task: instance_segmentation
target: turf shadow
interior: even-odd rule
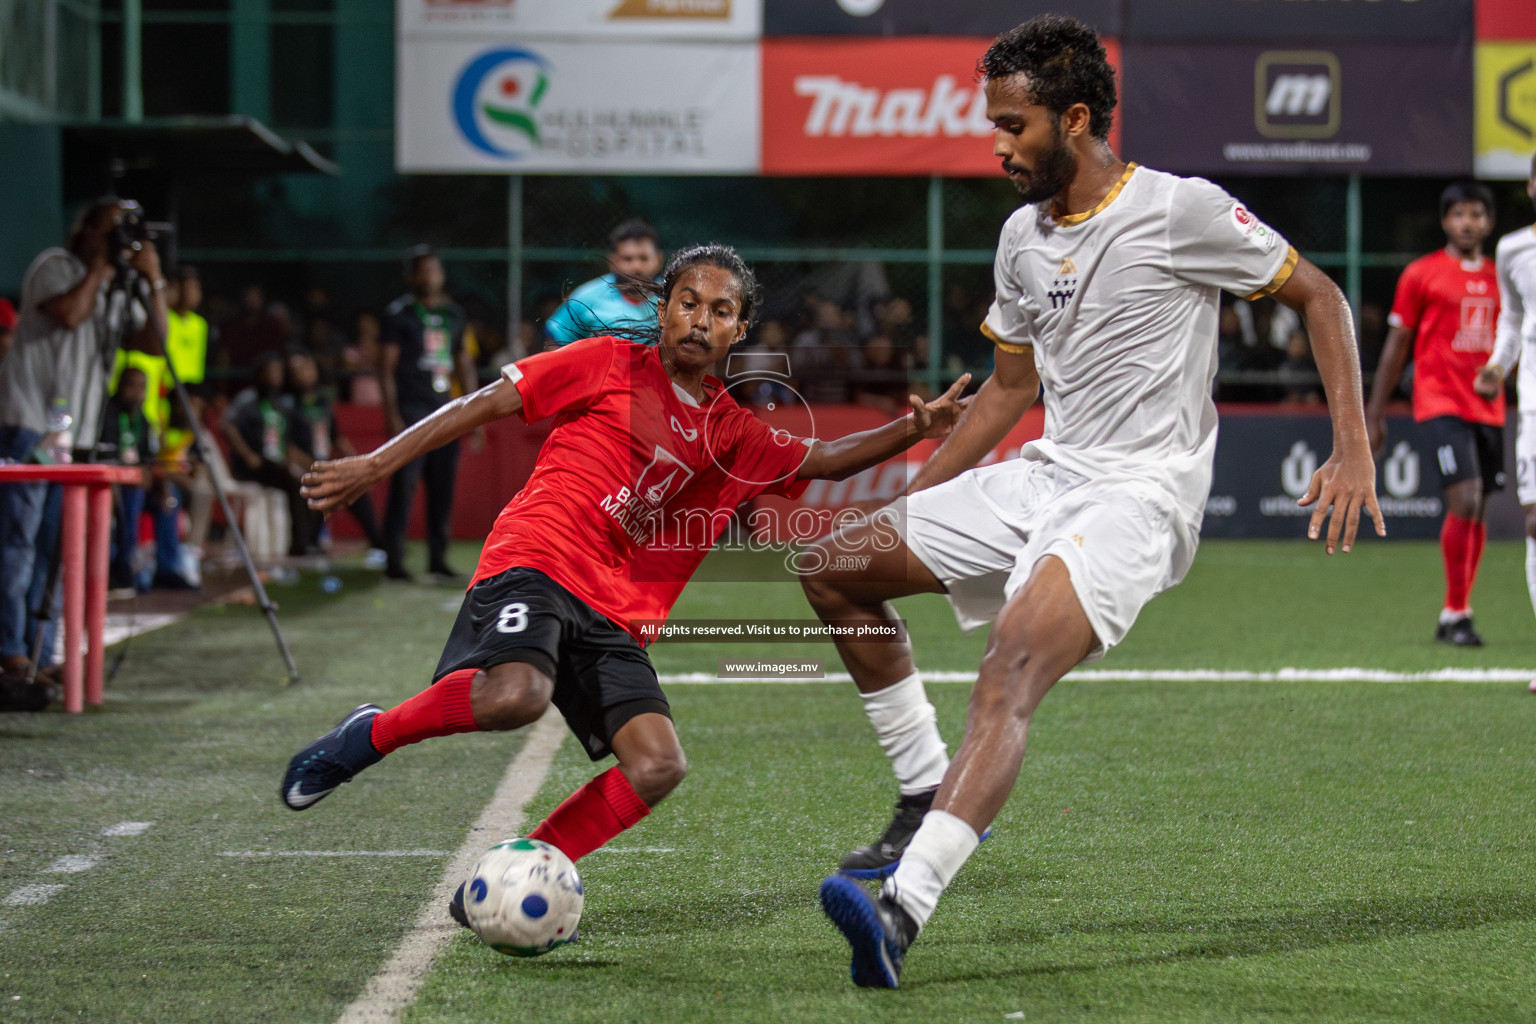
[[[1108,957],[1097,963],[1044,964],[1016,969],[971,970],[913,982],[913,987],[1010,978],[1078,974],[1170,963],[1270,955],[1468,929],[1485,925],[1536,920],[1536,894],[1510,891],[1410,897],[1399,899],[1346,899],[1259,916],[1236,918],[1160,917],[1099,922],[1068,922],[1057,928],[1012,930],[1010,934],[986,936],[987,945],[1038,943],[1077,935],[1178,936],[1185,940],[1177,948],[1151,955]]]

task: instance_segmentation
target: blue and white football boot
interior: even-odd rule
[[[897,988],[906,950],[918,933],[918,925],[898,903],[882,893],[873,897],[858,881],[840,873],[825,878],[820,887],[820,902],[824,912],[850,944],[852,955],[850,973],[853,983],[861,987]]]
[[[291,810],[300,811],[309,808],[364,769],[378,762],[383,757],[371,743],[372,721],[383,709],[376,705],[366,704],[356,708],[332,729],[307,746],[291,759],[280,788],[280,797]]]

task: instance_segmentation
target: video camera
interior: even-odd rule
[[[157,242],[163,264],[171,265],[175,263],[174,242],[174,227],[170,223],[147,221],[140,203],[130,198],[117,201],[121,216],[108,240],[111,260],[120,282],[128,276],[131,254],[141,250],[146,242]]]
[[[125,277],[129,269],[130,253],[140,251],[144,243],[154,241],[157,235],[144,219],[142,207],[135,200],[124,199],[117,202],[122,216],[108,239],[109,250],[114,268],[120,277]]]

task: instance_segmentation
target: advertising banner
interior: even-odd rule
[[[1125,39],[1316,39],[1471,41],[1473,29],[1474,0],[1126,0]],[[1513,4],[1525,4],[1529,0],[1505,0]]]
[[[1271,48],[1253,44],[1171,43],[1127,44],[1120,105],[1126,125],[1124,157],[1171,172],[1207,174],[1328,174],[1355,173],[1452,176],[1470,173],[1472,148],[1471,45],[1301,45]]]
[[[1479,40],[1536,40],[1536,4],[1528,0],[1476,0],[1476,35]]]
[[[499,37],[511,33],[523,38],[691,38],[722,40],[752,40],[761,33],[761,0],[397,0],[397,32],[401,38],[446,37],[469,38]]]
[[[1120,34],[1119,0],[1077,0],[1069,6],[1053,0],[826,0],[763,0],[763,24],[765,36],[812,36],[837,35],[898,36],[933,35],[955,36],[972,35],[994,37],[1037,15],[1065,10],[1107,36]]]
[[[1295,504],[1305,492],[1312,473],[1332,452],[1332,425],[1327,415],[1241,414],[1224,407],[1219,431],[1213,483],[1202,531],[1204,537],[1303,537],[1310,511]],[[1378,463],[1377,499],[1387,520],[1390,539],[1437,538],[1444,509],[1436,463],[1435,441],[1423,426],[1406,417],[1389,418],[1386,456]],[[1513,494],[1514,476],[1508,469],[1513,455],[1514,414],[1507,428],[1506,467],[1509,478],[1508,490],[1489,497],[1488,519],[1491,536],[1514,537],[1523,534],[1521,510]],[[1362,517],[1362,533],[1373,532]]]
[[[1525,179],[1530,173],[1532,153],[1536,151],[1536,38],[1523,42],[1481,42],[1477,45],[1475,104],[1476,119],[1475,162],[1477,176],[1485,178]]]
[[[985,116],[985,94],[974,78],[975,64],[991,42],[986,38],[911,37],[892,39],[765,39],[762,45],[762,171],[771,175],[906,175],[987,176],[1000,174],[998,158],[991,153],[992,126]],[[1119,65],[1118,45],[1106,39],[1111,61]]]
[[[1222,406],[1212,488],[1201,533],[1206,537],[1304,538],[1308,512],[1295,506],[1316,467],[1331,454],[1332,435],[1329,417],[1323,412],[1282,412],[1276,407]],[[488,425],[490,440],[479,453],[464,449],[467,470],[459,473],[454,506],[453,536],[483,539],[508,500],[527,480],[550,428],[548,422],[530,425],[514,417]],[[894,500],[938,445],[927,440],[887,462],[842,481],[813,481],[797,501],[761,496],[753,506],[773,513],[759,521],[765,539],[780,542],[818,537],[829,530],[844,509]],[[1444,510],[1432,438],[1409,417],[1389,417],[1387,455],[1378,463],[1377,498],[1388,521],[1389,540],[1437,538]],[[1508,540],[1524,536],[1523,515],[1514,492],[1513,445],[1516,412],[1506,427],[1508,488],[1490,497],[1487,516],[1491,537]],[[831,438],[884,425],[889,417],[865,406],[815,406],[814,435]],[[369,450],[387,440],[382,408],[341,403],[335,409],[340,426],[359,448]],[[1023,444],[1042,435],[1043,407],[1035,405],[979,465],[1016,458]],[[805,430],[804,412],[758,409],[757,414],[772,426],[793,431]],[[354,521],[345,516],[333,522],[339,536],[361,537]],[[419,506],[411,524],[411,537],[423,536],[424,519]],[[1371,527],[1362,521],[1361,533],[1374,534]]]
[[[756,173],[759,161],[759,52],[756,43],[643,42],[536,43],[432,40],[401,44],[397,77],[397,167],[401,172],[612,173]]]

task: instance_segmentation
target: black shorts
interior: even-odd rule
[[[648,655],[631,635],[540,571],[519,566],[474,584],[466,595],[434,675],[434,681],[464,668],[487,668],[510,661],[531,664],[554,681],[553,701],[592,760],[599,760],[611,753],[611,738],[628,720],[645,713],[671,714]]]
[[[1442,416],[1426,420],[1423,425],[1435,446],[1435,462],[1439,471],[1442,488],[1464,480],[1480,478],[1484,495],[1503,490],[1506,482],[1504,466],[1504,431],[1502,426],[1477,423],[1450,416]]]

